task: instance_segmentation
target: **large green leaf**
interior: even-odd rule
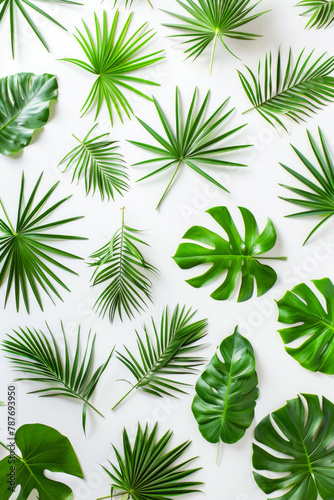
[[[56,76],[49,74],[35,75],[32,73],[18,73],[18,74],[5,77],[0,79],[0,153],[6,155],[20,151],[30,143],[34,131],[43,127],[48,121],[50,110],[50,103],[57,100],[58,92],[58,85]]]
[[[319,280],[312,280],[315,286],[325,300],[326,306],[325,309],[315,293],[304,283],[295,286],[291,291],[287,291],[283,298],[277,302],[279,313],[279,321],[290,326],[290,327],[278,330],[285,345],[299,341],[298,347],[286,347],[286,351],[305,368],[314,372],[319,371],[328,374],[334,374],[334,286],[329,278],[324,278]]]
[[[255,430],[255,438],[265,449],[254,443],[253,448],[253,464],[256,470],[270,472],[270,478],[254,472],[255,481],[267,495],[279,490],[289,490],[281,496],[275,496],[275,500],[316,500],[320,498],[324,500],[333,500],[334,496],[334,436],[334,405],[330,401],[323,397],[321,406],[318,395],[302,395],[306,402],[306,406],[301,397],[288,401],[286,405],[263,419]]]
[[[315,27],[316,29],[327,28],[333,23],[334,19],[334,0],[302,0],[296,5],[301,7],[305,7],[307,10],[300,15],[305,16],[309,16],[310,18],[305,27],[306,28],[311,28]]]
[[[249,341],[240,335],[236,327],[233,335],[224,339],[219,348],[219,354],[217,351],[196,383],[196,394],[193,401],[192,408],[193,413],[199,425],[199,429],[204,438],[211,443],[216,443],[220,441],[231,444],[237,442],[242,438],[254,419],[254,411],[259,392],[257,385],[258,381],[255,369],[255,358],[252,346]]]
[[[16,432],[15,436],[16,448],[21,451],[21,457],[16,455],[15,463],[11,462],[10,456],[6,456],[0,463],[0,496],[1,500],[7,500],[12,496],[12,492],[8,487],[8,476],[11,467],[15,467],[15,473],[16,485],[20,485],[21,487],[17,500],[27,500],[31,492],[35,489],[38,491],[38,496],[39,500],[71,500],[73,497],[72,490],[66,485],[60,482],[49,479],[44,475],[44,471],[59,472],[69,474],[83,479],[83,474],[76,455],[68,438],[63,435],[56,430],[48,426],[40,424],[28,424],[20,427]]]
[[[223,282],[210,296],[217,300],[225,300],[230,297],[237,286],[238,277],[240,272],[242,277],[238,301],[245,301],[252,297],[254,289],[254,279],[257,286],[257,295],[260,296],[267,292],[275,283],[277,279],[276,272],[269,266],[262,264],[259,260],[268,259],[285,260],[285,257],[264,257],[260,254],[266,253],[274,247],[277,236],[272,222],[269,218],[263,232],[259,234],[256,220],[250,211],[243,207],[239,207],[244,222],[245,230],[244,238],[241,237],[232,219],[227,207],[214,207],[207,211],[227,234],[228,240],[208,229],[200,226],[192,226],[182,238],[193,241],[180,244],[174,257],[175,262],[183,269],[188,269],[203,264],[211,264],[210,268],[198,277],[187,280],[189,284],[197,288],[205,285],[227,272]]]

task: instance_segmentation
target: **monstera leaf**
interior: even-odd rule
[[[291,291],[287,291],[283,298],[277,302],[279,313],[279,321],[292,326],[279,330],[282,339],[285,344],[289,344],[295,341],[300,341],[299,347],[286,347],[286,351],[305,368],[314,372],[319,371],[328,374],[334,374],[334,285],[328,277],[320,280],[313,280],[313,283],[324,299],[326,304],[326,310],[314,292],[304,283],[295,286]]]
[[[236,328],[233,335],[223,340],[217,353],[213,357],[196,384],[196,394],[193,401],[192,408],[193,413],[199,425],[199,429],[204,438],[211,443],[216,443],[220,441],[231,444],[241,440],[254,418],[254,410],[259,392],[257,385],[258,380],[255,370],[255,359],[253,349],[248,340],[241,336]]]
[[[16,449],[21,450],[22,456],[16,455],[15,463],[12,462],[13,458],[9,455],[0,461],[0,496],[1,500],[7,500],[11,497],[12,492],[8,487],[8,474],[10,478],[11,467],[15,467],[15,477],[16,485],[20,485],[21,487],[17,500],[27,500],[31,492],[35,489],[38,491],[38,496],[39,500],[70,500],[73,498],[72,491],[69,487],[62,483],[47,478],[44,474],[45,469],[52,472],[60,472],[83,478],[83,474],[76,455],[68,438],[59,433],[58,431],[48,426],[40,424],[28,424],[20,427],[15,434]]]
[[[258,261],[267,259],[286,260],[286,257],[264,257],[260,255],[272,249],[275,244],[277,237],[272,221],[268,219],[267,224],[263,232],[259,234],[256,221],[251,212],[245,208],[239,207],[244,222],[245,230],[244,238],[241,237],[232,219],[227,207],[214,207],[207,211],[228,235],[228,241],[212,231],[200,226],[194,226],[187,231],[183,238],[197,243],[180,243],[174,258],[175,262],[183,269],[188,269],[203,264],[211,264],[210,268],[203,274],[198,277],[187,280],[189,284],[197,288],[201,287],[214,280],[227,270],[227,274],[223,282],[210,296],[217,300],[227,300],[236,288],[239,272],[242,276],[241,284],[238,298],[238,302],[245,301],[252,297],[254,289],[254,278],[257,286],[257,295],[260,296],[267,292],[275,283],[277,279],[277,274],[272,268]]]
[[[254,472],[255,479],[259,487],[267,494],[280,490],[289,490],[281,496],[275,496],[275,500],[316,500],[320,498],[324,500],[333,500],[334,484],[334,446],[330,447],[334,441],[334,404],[322,397],[322,408],[318,396],[314,395],[302,395],[306,402],[306,407],[300,396],[287,402],[285,406],[264,418],[256,428],[255,437],[258,442],[266,447],[269,452],[256,444],[253,445],[253,465],[256,470],[270,472],[270,478]],[[276,456],[280,453],[285,456]]]
[[[43,127],[48,120],[50,103],[57,100],[57,93],[58,85],[56,76],[50,74],[36,75],[29,73],[21,73],[10,76],[0,79],[0,153],[6,155],[20,151],[30,143],[34,131]]]

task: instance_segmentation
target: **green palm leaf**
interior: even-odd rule
[[[252,297],[254,290],[254,281],[257,286],[257,295],[261,296],[273,287],[277,279],[277,273],[270,267],[259,262],[266,259],[280,260],[286,260],[286,257],[271,257],[262,256],[274,247],[277,237],[273,222],[269,218],[263,233],[259,233],[256,221],[252,213],[245,208],[239,207],[245,227],[244,237],[241,236],[229,212],[227,207],[214,207],[207,211],[225,232],[228,238],[227,240],[214,232],[202,226],[192,226],[182,238],[190,241],[180,244],[173,259],[181,269],[189,269],[203,264],[211,266],[202,275],[186,280],[190,285],[197,288],[204,286],[221,276],[223,277],[223,282],[210,296],[217,300],[228,300],[238,285],[239,274],[241,274],[241,281],[238,302],[245,301]]]
[[[91,256],[93,260],[90,266],[95,268],[92,278],[93,286],[107,283],[106,287],[97,300],[95,306],[103,318],[107,312],[112,323],[117,312],[123,322],[123,312],[131,319],[134,315],[135,311],[143,310],[146,305],[145,299],[151,300],[151,296],[150,289],[152,284],[150,280],[142,271],[157,275],[157,269],[152,265],[147,262],[136,244],[149,246],[137,237],[138,230],[125,225],[124,218],[124,207],[122,210],[122,222],[121,226],[114,234],[109,242]]]
[[[81,347],[81,326],[78,330],[76,348],[74,357],[71,357],[63,323],[61,327],[64,341],[65,355],[63,360],[55,337],[47,324],[50,339],[41,331],[27,328],[14,331],[15,335],[7,335],[7,339],[2,342],[2,350],[10,355],[6,357],[12,362],[14,370],[27,374],[26,378],[18,378],[14,381],[29,381],[47,384],[46,388],[30,392],[29,394],[38,394],[44,397],[62,396],[79,400],[83,403],[82,422],[84,432],[86,428],[86,418],[88,406],[103,417],[103,415],[89,402],[103,373],[109,364],[113,351],[109,355],[107,360],[93,373],[92,372],[96,334],[90,342],[91,332],[89,332],[83,357],[80,353]]]
[[[264,493],[269,494],[280,491],[285,490],[282,496],[275,496],[275,500],[332,500],[334,488],[334,475],[333,471],[334,455],[334,405],[327,399],[323,397],[321,406],[318,395],[303,394],[304,402],[300,396],[287,402],[285,406],[267,416],[260,422],[255,431],[255,438],[263,447],[253,444],[253,464],[255,469],[262,473],[254,472],[255,480]],[[262,475],[264,471],[270,472],[270,478]]]
[[[87,196],[91,191],[95,192],[97,188],[103,201],[105,197],[114,199],[114,190],[121,194],[129,189],[128,181],[129,177],[125,169],[125,163],[122,156],[117,151],[118,147],[116,142],[104,139],[110,135],[108,133],[102,134],[96,137],[90,137],[92,133],[99,124],[95,124],[82,141],[74,135],[73,136],[80,144],[64,157],[61,161],[59,165],[67,162],[64,172],[73,168],[73,172],[72,183],[76,178],[79,183],[80,178],[84,176],[85,182],[85,187]]]
[[[126,355],[118,353],[118,358],[133,374],[137,381],[120,401],[114,405],[113,410],[135,389],[140,389],[148,393],[161,397],[165,395],[172,396],[174,392],[184,393],[180,386],[188,385],[166,377],[166,375],[182,375],[194,373],[199,365],[203,364],[203,358],[193,356],[192,352],[203,346],[196,343],[206,335],[207,320],[190,322],[197,311],[182,309],[177,305],[173,312],[171,319],[169,318],[168,307],[164,309],[160,324],[160,333],[152,317],[152,323],[154,334],[154,342],[150,336],[147,328],[144,324],[144,334],[142,338],[136,330],[137,338],[137,344],[140,358],[136,359],[126,346]]]
[[[301,364],[305,368],[314,372],[318,371],[332,375],[334,374],[334,286],[329,278],[324,278],[319,280],[313,280],[312,282],[319,293],[326,306],[324,307],[314,292],[306,284],[302,283],[294,287],[291,291],[287,291],[285,295],[277,303],[279,311],[279,321],[289,326],[278,331],[285,345],[286,352]],[[288,347],[294,342],[295,347]]]
[[[253,14],[252,12],[261,1],[251,5],[251,0],[186,0],[184,1],[176,0],[179,5],[185,9],[187,16],[166,11],[164,11],[180,20],[181,24],[164,24],[164,25],[181,31],[181,34],[173,35],[171,37],[185,39],[182,43],[190,46],[184,51],[187,56],[196,58],[200,56],[205,49],[212,43],[212,50],[210,68],[211,75],[217,41],[219,40],[229,52],[235,55],[227,46],[224,38],[232,38],[240,40],[252,40],[261,36],[261,35],[240,31],[239,28],[258,18],[269,11]]]
[[[190,446],[191,442],[187,441],[173,449],[166,451],[172,436],[172,432],[168,431],[157,441],[157,423],[150,433],[147,424],[143,431],[139,423],[134,445],[132,446],[126,429],[123,430],[123,457],[113,445],[118,465],[111,464],[112,470],[103,467],[112,481],[110,498],[116,496],[128,500],[146,500],[150,499],[169,500],[173,497],[200,491],[196,487],[204,483],[190,481],[183,480],[192,475],[201,468],[189,469],[187,465],[198,457],[188,459],[180,464],[179,460]]]
[[[305,7],[308,9],[300,15],[307,16],[311,16],[305,28],[310,28],[314,27],[317,29],[326,28],[330,26],[334,20],[334,0],[301,0],[296,6]]]
[[[319,127],[319,133],[321,144],[321,149],[316,143],[309,131],[307,131],[308,137],[313,151],[317,161],[316,165],[312,164],[298,149],[293,146],[292,147],[295,152],[315,180],[315,182],[283,164],[279,164],[308,189],[301,189],[281,184],[280,185],[288,189],[293,193],[298,195],[300,198],[290,198],[280,197],[280,198],[293,204],[300,205],[306,209],[301,212],[291,214],[286,217],[321,216],[322,219],[309,234],[304,242],[304,245],[321,225],[325,223],[334,213],[334,162],[326,143],[323,135]]]
[[[330,102],[334,101],[334,77],[330,76],[334,68],[334,57],[325,58],[325,53],[316,59],[312,58],[314,50],[309,55],[304,55],[305,49],[302,50],[295,64],[293,64],[293,58],[291,48],[286,66],[282,71],[281,52],[279,48],[276,66],[274,65],[271,52],[266,55],[264,64],[260,61],[256,74],[246,65],[249,75],[248,77],[238,70],[241,83],[253,107],[248,111],[255,109],[269,123],[273,126],[279,125],[287,130],[282,118],[287,117],[298,123],[305,120]]]
[[[30,142],[35,131],[41,129],[47,122],[49,118],[51,102],[56,101],[58,97],[58,84],[56,76],[49,74],[35,75],[32,73],[18,73],[18,74],[5,77],[0,79],[0,153],[6,155],[22,151]]]
[[[71,197],[69,196],[44,209],[44,205],[48,202],[59,183],[54,184],[38,203],[34,203],[35,199],[42,178],[43,172],[37,181],[27,202],[24,202],[24,173],[22,177],[16,223],[16,225],[12,224],[1,200],[0,205],[5,215],[5,219],[0,219],[0,287],[7,280],[5,303],[6,306],[12,287],[15,291],[16,308],[19,312],[21,294],[28,313],[30,310],[30,305],[28,289],[30,288],[41,309],[43,309],[40,293],[41,288],[53,301],[52,294],[62,300],[56,286],[57,284],[69,292],[68,288],[53,269],[66,271],[72,274],[77,274],[74,270],[61,263],[56,257],[76,259],[82,258],[64,251],[48,243],[53,241],[57,242],[73,240],[84,240],[84,238],[72,235],[59,234],[51,231],[61,226],[78,220],[83,217],[73,217],[46,223],[44,221]]]
[[[15,42],[17,15],[19,12],[24,19],[25,19],[29,26],[47,50],[49,51],[46,41],[33,20],[29,12],[30,9],[52,22],[64,30],[67,31],[65,27],[60,24],[59,22],[36,5],[33,0],[0,0],[0,26],[4,21],[7,11],[9,12],[10,32],[12,53],[13,59],[15,56]],[[83,5],[83,4],[68,0],[49,0],[49,2],[56,2],[62,4],[79,5]]]
[[[105,102],[110,116],[111,124],[113,124],[113,109],[123,123],[123,113],[130,119],[133,112],[130,104],[123,91],[132,92],[151,101],[149,96],[138,89],[137,85],[148,85],[159,86],[156,82],[131,75],[137,71],[148,67],[164,59],[163,50],[148,54],[140,55],[142,51],[156,35],[152,30],[146,30],[147,22],[131,35],[127,37],[133,13],[130,13],[118,36],[116,33],[118,24],[119,12],[117,9],[110,28],[108,30],[107,13],[103,12],[103,20],[101,25],[96,14],[94,14],[96,31],[95,40],[88,27],[83,20],[84,32],[77,30],[75,37],[88,59],[88,63],[79,59],[67,58],[63,59],[97,76],[97,77],[81,110],[84,114],[96,103],[96,119],[104,102]]]
[[[251,147],[250,145],[221,145],[222,142],[243,128],[245,124],[231,130],[217,132],[235,109],[234,108],[222,115],[222,111],[229,99],[225,100],[216,110],[213,114],[208,117],[206,115],[210,92],[208,92],[198,111],[196,111],[197,89],[196,87],[186,118],[182,119],[182,111],[178,88],[176,88],[175,109],[175,132],[171,127],[159,103],[153,98],[156,110],[164,130],[166,139],[138,117],[140,123],[159,145],[157,146],[135,141],[128,141],[139,147],[154,154],[154,158],[145,160],[134,165],[150,164],[162,161],[163,166],[143,177],[139,181],[146,179],[167,169],[173,169],[173,174],[157,206],[157,210],[174,181],[180,169],[184,164],[223,190],[228,190],[201,168],[197,164],[203,164],[219,166],[246,167],[244,164],[227,161],[220,158],[223,154]]]
[[[254,419],[254,411],[259,392],[257,385],[258,381],[255,369],[255,358],[253,349],[248,340],[241,336],[236,328],[233,335],[224,339],[219,348],[220,358],[216,352],[196,384],[196,393],[192,406],[192,411],[198,423],[201,434],[209,443],[217,443],[222,442],[230,444],[236,443],[242,438]]]

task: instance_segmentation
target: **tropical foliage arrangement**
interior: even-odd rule
[[[109,364],[113,351],[109,355],[106,361],[95,372],[91,374],[94,357],[94,350],[96,334],[90,342],[91,331],[88,336],[84,356],[80,354],[81,340],[81,328],[78,329],[75,355],[71,359],[69,348],[63,323],[61,323],[61,330],[63,335],[65,355],[63,360],[54,335],[47,324],[49,339],[43,332],[26,328],[21,328],[12,335],[8,335],[2,344],[2,349],[7,355],[15,370],[22,372],[27,376],[23,378],[17,378],[16,381],[31,381],[46,384],[47,387],[30,392],[30,394],[38,394],[42,397],[62,396],[79,400],[83,404],[82,419],[82,424],[85,432],[87,411],[89,407],[103,417],[101,413],[91,404],[90,400],[102,375]]]
[[[51,102],[57,100],[57,94],[58,86],[57,77],[49,74],[37,75],[37,76],[32,73],[21,73],[10,76],[0,79],[0,153],[4,155],[8,155],[19,152],[29,144],[35,131],[42,128],[47,122],[49,118],[50,108]]]
[[[38,414],[65,425],[85,443],[88,414],[97,413],[96,426],[105,441],[114,443],[101,471],[110,485],[109,494],[99,499],[142,500],[172,500],[187,493],[191,499],[203,489],[206,498],[230,497],[231,462],[217,470],[220,483],[204,485],[189,448],[192,431],[197,449],[212,454],[212,443],[218,443],[217,467],[221,442],[234,445],[238,479],[247,460],[247,443],[254,425],[253,461],[254,479],[264,495],[277,500],[334,500],[334,404],[322,395],[307,393],[308,377],[321,377],[321,393],[327,394],[334,369],[334,286],[331,276],[333,242],[325,224],[334,214],[334,162],[331,142],[318,126],[319,140],[306,131],[313,156],[291,144],[301,167],[279,163],[299,184],[279,184],[293,195],[273,199],[283,211],[286,202],[303,208],[286,216],[318,218],[305,243],[278,272],[264,261],[287,260],[281,248],[275,252],[278,229],[279,243],[295,245],[299,235],[289,232],[287,219],[268,220],[261,232],[252,211],[241,206],[234,219],[236,202],[260,208],[262,218],[273,186],[266,181],[280,169],[272,153],[287,140],[267,127],[292,132],[334,101],[334,52],[315,54],[329,43],[334,17],[334,0],[299,0],[295,8],[279,1],[272,14],[261,0],[171,0],[163,5],[157,0],[112,0],[108,13],[97,5],[90,25],[86,20],[68,40],[77,41],[78,56],[62,59],[54,66],[43,67],[50,57],[37,42],[43,57],[28,42],[36,38],[48,49],[42,25],[60,26],[58,46],[63,47],[64,26],[56,19],[64,4],[75,14],[80,3],[69,0],[49,1],[45,12],[36,0],[0,0],[0,35],[6,37],[5,19],[9,19],[7,35],[14,57],[20,44],[20,59],[12,63],[15,74],[0,77],[0,291],[4,296],[0,349],[3,359],[16,374],[2,391],[0,431],[0,494],[0,500],[29,500],[34,494],[41,500],[76,500],[86,467],[90,500],[99,495],[89,484],[92,456],[81,466],[69,439],[55,428],[39,423],[17,424],[26,418],[21,391],[29,382],[29,422],[37,408],[38,397],[49,398]],[[153,196],[134,186],[129,162],[141,172],[138,181],[165,182],[156,209],[165,201],[165,213],[152,213],[153,224],[141,222]],[[228,94],[237,103],[236,87],[250,102],[264,120],[258,132],[251,122],[257,116],[249,112],[250,124],[230,125],[235,109],[230,109]],[[291,387],[305,374],[303,393],[285,403],[286,382],[292,374],[284,360],[265,349],[275,347],[274,330],[282,338],[281,351],[297,361]],[[73,104],[84,86],[84,75],[91,87],[82,107],[82,126],[67,146],[66,138],[72,130]],[[78,257],[74,248],[78,246],[87,263],[77,295],[62,305],[62,292],[74,287]],[[80,216],[73,216],[70,203],[83,205],[92,245],[85,255],[86,238],[76,235]],[[50,308],[64,319],[56,331],[45,316],[41,328],[34,307],[43,311],[45,295],[51,299]],[[312,49],[295,50],[304,31],[297,14],[307,17],[305,28],[318,29]],[[86,186],[83,195],[53,197],[62,189],[53,177]],[[186,61],[168,65],[176,50],[165,46],[157,20],[184,53]],[[269,41],[284,25],[284,34],[293,33],[293,44],[285,58],[279,43]],[[254,50],[255,61],[262,32],[266,55],[255,68],[239,69]],[[139,230],[125,223],[125,204],[131,212],[135,227],[153,227],[152,251]],[[192,289],[177,279],[182,268],[193,289],[213,286],[205,300],[205,291],[192,290],[194,307],[184,306]],[[168,196],[177,180],[191,171],[200,174],[183,183],[182,196]],[[173,448],[171,426],[175,418],[186,438]],[[264,403],[269,407],[268,390],[281,408],[259,419]],[[69,397],[80,406],[83,436],[72,414]],[[103,416],[96,401],[98,392],[113,403]],[[278,324],[266,327],[277,297]],[[49,188],[40,195],[44,168],[50,181]],[[130,385],[116,397],[114,390],[120,380]],[[109,318],[101,334],[94,334],[96,321],[102,322]],[[247,166],[239,186],[233,172]],[[172,250],[184,231],[185,219],[188,229],[172,258]],[[172,102],[160,86],[176,89]],[[275,18],[277,10],[291,13],[290,19]],[[268,165],[261,165],[261,151],[266,147]],[[215,80],[207,74],[205,56],[211,73],[215,62]],[[65,473],[71,476],[76,488],[67,486]],[[60,396],[69,410],[60,414]],[[41,73],[31,73],[30,57]],[[11,193],[22,178],[18,198]],[[159,438],[157,420],[166,428]],[[35,326],[14,326],[25,325],[29,313]],[[161,272],[149,261],[154,254]],[[78,19],[70,15],[68,21],[78,27]],[[210,347],[211,361],[201,354]],[[102,247],[93,251],[101,237],[105,239]],[[230,460],[227,446],[221,461]],[[53,480],[53,473],[62,473],[61,480]],[[261,351],[267,353],[267,365],[261,358]],[[230,64],[236,69],[234,86]],[[108,236],[110,224],[118,229]],[[19,154],[38,138],[37,144]],[[131,162],[131,150],[139,154]],[[153,300],[161,312],[157,318]],[[89,332],[83,337],[81,325]],[[151,136],[147,142],[140,134]]]
[[[313,165],[296,147],[292,147],[298,157],[313,177],[315,181],[311,180],[285,165],[281,163],[279,164],[308,189],[303,189],[282,185],[293,193],[298,195],[301,198],[287,198],[281,197],[286,201],[304,207],[305,211],[289,215],[289,217],[320,216],[322,219],[310,233],[304,242],[304,245],[309,239],[319,228],[323,224],[334,214],[334,162],[321,130],[319,129],[319,133],[321,144],[321,148],[317,145],[309,130],[307,133],[310,144],[317,161],[317,166]]]
[[[15,454],[15,477],[16,485],[21,485],[20,493],[18,498],[24,500],[28,498],[34,490],[37,490],[38,494],[40,500],[49,500],[53,499],[66,500],[72,497],[72,491],[68,486],[61,482],[50,479],[44,475],[45,470],[64,473],[80,478],[84,477],[77,457],[69,439],[53,428],[42,424],[36,423],[23,425],[17,429],[15,436],[16,447],[21,451],[21,455]],[[7,500],[12,497],[12,492],[8,487],[8,480],[13,462],[11,453],[0,461],[0,492],[2,500]],[[0,445],[8,451],[12,451],[6,445],[0,442]]]
[[[291,47],[286,65],[282,69],[281,50],[278,50],[276,66],[273,61],[272,52],[267,53],[264,62],[260,62],[256,73],[246,66],[248,74],[238,71],[240,80],[246,94],[252,105],[249,111],[254,109],[269,123],[273,126],[279,125],[287,131],[286,126],[282,118],[286,117],[298,123],[302,122],[323,107],[334,100],[334,77],[330,76],[334,68],[334,56],[325,58],[326,52],[317,58],[313,57],[314,50],[305,55],[305,49],[303,49],[294,63]]]
[[[171,396],[175,393],[185,393],[184,389],[187,384],[169,378],[169,376],[180,376],[194,373],[197,367],[205,362],[203,358],[193,355],[194,351],[203,346],[197,343],[206,335],[207,320],[191,321],[196,312],[184,307],[181,310],[178,304],[173,312],[171,319],[169,317],[168,308],[164,309],[160,324],[160,333],[152,317],[152,325],[154,333],[155,345],[152,341],[145,324],[143,338],[136,331],[138,351],[140,355],[138,359],[125,347],[126,355],[118,353],[118,358],[131,372],[137,381],[120,401],[114,405],[113,410],[135,389],[140,389],[153,395],[162,397],[166,395]]]
[[[185,15],[169,12],[173,16],[182,23],[176,24],[164,24],[167,26],[180,31],[181,33],[171,36],[185,40],[181,43],[187,45],[185,52],[188,57],[198,58],[212,43],[212,49],[210,67],[210,75],[212,70],[217,41],[221,42],[226,49],[235,56],[228,46],[225,39],[230,38],[240,40],[253,40],[261,35],[238,30],[243,26],[265,14],[265,12],[257,13],[252,12],[260,2],[254,3],[250,0],[232,0],[228,1],[224,0],[175,0],[179,5],[183,7],[185,11]]]
[[[208,92],[197,113],[195,109],[197,94],[196,88],[187,114],[183,120],[178,87],[176,88],[175,107],[175,132],[169,124],[168,120],[156,99],[153,96],[153,101],[166,136],[165,138],[159,134],[145,122],[138,118],[140,123],[159,145],[158,146],[136,141],[129,141],[133,144],[153,154],[154,158],[135,163],[135,166],[154,164],[158,162],[164,165],[138,180],[141,181],[169,169],[173,170],[170,180],[161,197],[156,208],[158,209],[172,185],[180,169],[184,164],[218,187],[226,191],[228,190],[197,164],[204,164],[223,167],[227,166],[234,167],[245,167],[246,165],[221,159],[220,155],[250,147],[250,145],[223,145],[222,142],[243,128],[245,124],[223,132],[221,127],[235,109],[233,108],[222,116],[222,111],[229,99],[225,100],[209,118],[206,113],[210,92]]]
[[[188,481],[184,480],[199,470],[199,468],[191,469],[187,465],[198,457],[188,459],[180,463],[179,459],[183,456],[191,443],[187,441],[171,450],[166,450],[172,436],[172,431],[167,431],[158,441],[157,436],[157,423],[150,433],[147,424],[144,429],[139,424],[133,447],[125,428],[123,432],[123,458],[117,449],[113,447],[119,466],[111,464],[112,470],[105,469],[112,482],[110,495],[104,498],[112,498],[116,495],[128,500],[144,500],[151,498],[166,500],[172,495],[178,496],[199,491],[198,487],[203,483],[196,481]]]
[[[84,32],[77,29],[76,39],[80,45],[86,57],[88,62],[73,58],[67,58],[63,60],[73,64],[97,76],[97,77],[81,110],[83,114],[96,104],[96,120],[103,103],[106,103],[111,123],[113,125],[115,111],[122,123],[124,114],[129,118],[133,113],[130,103],[124,92],[128,91],[150,100],[150,96],[138,89],[136,85],[159,85],[153,81],[135,76],[137,71],[148,67],[164,59],[163,50],[152,53],[141,55],[142,49],[146,47],[156,34],[151,30],[146,30],[146,24],[139,27],[130,37],[128,33],[133,14],[130,13],[124,25],[121,29],[119,35],[117,35],[119,12],[117,9],[110,28],[108,28],[107,13],[103,13],[102,23],[98,20],[98,16],[94,14],[95,24],[95,40],[84,20]]]
[[[295,399],[288,401],[285,406],[264,418],[257,427],[255,431],[255,438],[256,442],[253,447],[253,465],[256,470],[254,474],[255,481],[267,495],[282,490],[287,490],[287,493],[275,498],[279,500],[290,498],[294,500],[306,499],[311,500],[330,500],[333,494],[334,486],[333,468],[334,452],[333,444],[334,438],[333,434],[334,404],[324,397],[320,402],[318,395],[305,394]],[[268,477],[263,475],[264,471],[270,472],[272,476]],[[286,458],[278,457],[277,452],[283,454]]]
[[[79,220],[81,217],[73,217],[49,222],[45,220],[50,216],[71,197],[64,198],[45,209],[44,207],[49,201],[59,183],[54,184],[39,201],[35,203],[36,195],[42,179],[43,172],[38,179],[26,203],[24,199],[25,178],[23,173],[21,183],[17,213],[16,222],[12,223],[0,197],[0,206],[5,217],[0,219],[0,287],[7,281],[5,300],[5,306],[14,287],[16,307],[19,312],[21,295],[26,309],[29,313],[30,309],[29,288],[42,310],[43,308],[40,290],[49,296],[53,302],[53,295],[62,300],[60,294],[56,287],[58,285],[69,292],[68,288],[56,272],[61,270],[73,274],[77,274],[74,270],[62,264],[58,258],[75,259],[80,259],[80,257],[52,245],[53,241],[57,242],[86,239],[81,237],[68,234],[60,234],[54,229]]]
[[[200,432],[205,439],[212,443],[224,442],[230,444],[237,442],[242,438],[254,419],[254,411],[259,392],[257,385],[258,381],[255,369],[255,358],[253,349],[248,340],[241,336],[237,327],[232,335],[223,340],[219,348],[220,359],[216,352],[196,384],[196,393],[192,405],[192,411],[198,423]]]
[[[107,283],[105,288],[97,299],[95,306],[98,311],[103,317],[108,313],[109,319],[111,323],[114,321],[116,313],[122,321],[124,313],[129,318],[133,317],[135,312],[139,312],[147,306],[147,300],[151,302],[151,281],[147,276],[148,273],[156,277],[158,270],[146,260],[138,248],[138,245],[149,246],[137,236],[140,231],[125,225],[124,208],[122,210],[122,221],[121,226],[113,235],[110,241],[92,255],[92,261],[90,265],[94,270],[92,277],[92,284],[95,286]]]
[[[129,178],[122,155],[118,151],[118,146],[116,142],[107,140],[109,134],[107,133],[92,137],[90,136],[99,124],[95,124],[82,141],[73,135],[73,136],[80,144],[69,153],[61,160],[60,165],[66,163],[65,171],[73,169],[73,173],[72,182],[77,178],[78,183],[82,177],[84,177],[86,194],[88,195],[91,191],[95,194],[95,192],[98,188],[102,201],[106,198],[114,200],[115,192],[122,194],[129,189],[128,180]]]
[[[241,272],[241,283],[238,298],[238,302],[246,301],[252,297],[254,290],[254,280],[256,284],[258,297],[262,295],[272,288],[277,279],[277,274],[270,266],[262,264],[261,260],[285,260],[285,257],[268,257],[263,255],[274,247],[277,237],[273,222],[269,218],[266,227],[260,235],[256,221],[252,213],[247,208],[239,207],[245,229],[244,237],[242,238],[235,225],[227,207],[217,207],[206,210],[225,232],[228,238],[227,240],[210,230],[201,226],[194,226],[187,231],[182,239],[190,241],[180,244],[173,258],[178,266],[182,269],[188,269],[204,264],[210,264],[209,268],[202,275],[186,280],[190,285],[197,288],[201,287],[215,280],[227,271],[222,284],[210,296],[217,300],[226,300],[231,297],[238,284],[238,277]]]

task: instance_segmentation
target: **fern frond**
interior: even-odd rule
[[[319,58],[313,59],[314,50],[305,56],[305,49],[302,50],[295,64],[293,62],[291,47],[285,69],[282,70],[281,53],[279,48],[276,65],[274,65],[271,52],[266,55],[264,63],[259,62],[257,74],[246,66],[249,73],[249,77],[238,71],[241,83],[253,107],[248,111],[255,109],[269,123],[273,126],[279,125],[288,131],[281,117],[287,117],[298,123],[309,117],[334,100],[334,77],[330,76],[334,68],[334,57],[325,58],[325,52]]]
[[[107,283],[106,287],[97,300],[95,306],[103,318],[107,312],[112,323],[117,312],[122,322],[124,313],[131,319],[134,315],[135,311],[143,310],[146,305],[146,299],[152,301],[150,289],[152,285],[151,281],[143,272],[158,275],[157,269],[152,265],[147,262],[136,244],[149,246],[135,235],[140,231],[125,225],[124,214],[125,207],[122,210],[122,222],[121,226],[114,234],[109,242],[91,256],[93,260],[90,266],[95,268],[92,278],[93,287],[95,286]]]
[[[18,381],[29,381],[47,384],[47,387],[30,392],[29,394],[37,394],[44,397],[62,396],[79,400],[83,403],[82,422],[84,432],[86,428],[86,417],[88,406],[103,417],[101,413],[89,402],[102,375],[108,365],[114,350],[112,350],[107,359],[93,374],[92,371],[96,334],[91,338],[91,332],[89,332],[83,357],[81,353],[81,326],[78,330],[76,348],[74,357],[70,357],[70,352],[63,324],[61,322],[61,327],[64,343],[64,358],[62,356],[54,335],[47,324],[49,338],[40,330],[26,328],[13,331],[15,335],[7,335],[7,339],[2,342],[2,350],[9,354],[7,357],[11,362],[15,370],[25,373],[27,377],[15,379]]]
[[[73,168],[72,183],[76,178],[78,183],[83,176],[85,180],[85,187],[87,196],[92,191],[93,195],[98,188],[102,201],[106,198],[114,200],[114,190],[123,196],[123,192],[129,190],[128,180],[129,178],[122,155],[117,152],[118,146],[115,141],[106,140],[110,133],[101,134],[95,137],[89,137],[99,124],[95,124],[82,141],[74,135],[73,136],[80,144],[64,157],[59,164],[67,163],[64,172]]]
[[[174,375],[179,376],[196,372],[196,368],[205,362],[203,358],[194,356],[193,351],[201,348],[202,344],[197,344],[207,333],[207,319],[191,322],[196,312],[190,309],[186,310],[185,306],[181,309],[177,304],[170,319],[168,309],[164,309],[161,319],[159,331],[152,317],[152,325],[154,333],[153,340],[149,334],[148,329],[145,324],[143,337],[137,332],[137,344],[140,358],[136,358],[125,346],[126,355],[118,353],[118,358],[133,374],[137,381],[128,392],[112,409],[113,410],[135,389],[140,389],[153,395],[161,397],[165,395],[172,396],[176,393],[186,393],[182,388],[189,384],[167,378],[166,375]]]

